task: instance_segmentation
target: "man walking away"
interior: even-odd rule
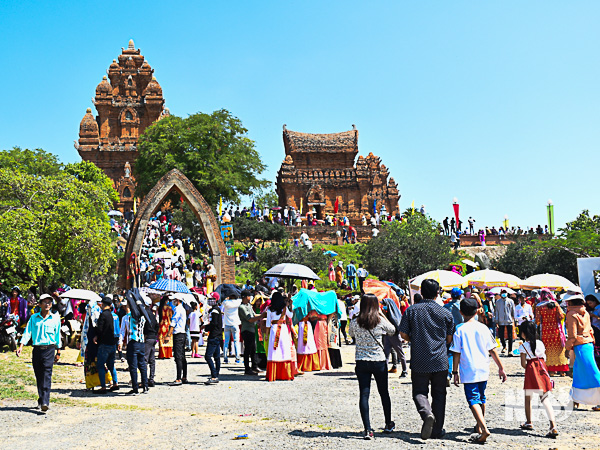
[[[360,263],[357,272],[357,274],[359,282],[359,287],[362,294],[363,290],[363,286],[364,280],[368,277],[369,273],[365,268],[364,268],[362,263]]]
[[[508,356],[510,357],[515,356],[512,354],[513,338],[513,327],[515,319],[515,306],[513,300],[507,296],[507,292],[503,289],[500,294],[496,294],[496,301],[494,313],[494,321],[498,326],[499,335],[502,346],[502,353],[506,352],[506,339],[508,340]],[[505,331],[506,333],[506,337],[505,339]]]
[[[147,369],[146,369],[144,339],[143,331],[145,320],[142,315],[137,318],[133,317],[132,312],[130,312],[122,318],[121,333],[119,339],[118,350],[121,351],[123,343],[127,339],[126,356],[131,377],[132,389],[126,394],[131,395],[135,395],[139,394],[139,390],[137,374],[138,368],[140,372],[142,384],[142,393],[148,393]]]
[[[241,323],[241,334],[244,345],[244,355],[245,375],[257,375],[259,372],[256,362],[256,351],[255,328],[255,323],[261,319],[262,315],[256,315],[250,303],[252,299],[252,292],[248,290],[244,290],[241,294],[242,298],[242,302],[238,309],[238,313]]]
[[[186,312],[180,299],[174,297],[173,302],[175,309],[170,325],[169,336],[173,336],[173,349],[176,366],[176,380],[169,385],[173,386],[178,386],[187,383],[187,362],[185,354],[186,334]]]
[[[211,306],[208,316],[209,316],[208,323],[202,327],[208,332],[207,346],[205,354],[205,359],[210,367],[211,377],[204,383],[208,385],[219,383],[220,361],[220,349],[222,341],[223,329],[223,321],[221,311],[218,306],[219,294],[213,291],[212,296],[213,297],[208,299],[209,306]]]
[[[53,364],[59,360],[61,343],[60,340],[60,319],[58,314],[53,314],[50,312],[53,301],[51,295],[45,294],[40,297],[39,301],[41,310],[30,317],[22,337],[20,345],[16,352],[17,357],[21,355],[23,347],[31,338],[33,347],[32,356],[32,364],[36,380],[38,393],[38,407],[45,413],[49,408],[51,383]]]
[[[346,270],[346,277],[348,281],[350,289],[355,290],[357,289],[356,277],[357,275],[357,270],[355,266],[355,261],[351,261],[350,264],[347,265]]]
[[[148,387],[155,387],[155,349],[158,336],[159,326],[157,321],[155,312],[156,306],[152,307],[147,304],[146,309],[148,313],[149,321],[146,322],[144,326],[144,332],[145,358],[148,369],[149,367],[148,378]]]
[[[117,373],[115,366],[116,343],[114,329],[114,319],[111,312],[112,302],[112,298],[105,296],[102,300],[102,311],[98,319],[96,327],[97,333],[93,340],[98,344],[97,363],[98,374],[101,386],[101,389],[96,392],[99,394],[107,394],[106,383],[106,367],[112,375],[113,385],[109,390],[114,391],[119,389],[117,378]]]
[[[422,282],[421,287],[422,302],[411,306],[407,309],[402,317],[400,328],[400,335],[407,341],[411,341],[411,373],[413,401],[423,421],[421,432],[421,439],[431,438],[440,439],[446,434],[443,428],[445,417],[445,412],[448,364],[447,344],[451,343],[454,330],[453,320],[451,313],[436,302],[439,291],[438,281],[427,279]],[[428,394],[431,384],[432,403],[429,402]]]
[[[239,355],[240,349],[240,345],[239,326],[241,322],[238,312],[238,309],[242,302],[243,301],[235,296],[237,295],[232,295],[223,302],[223,311],[225,332],[224,355],[224,363],[228,363],[228,358],[229,344],[233,336],[233,344],[235,356],[235,362],[240,363]]]

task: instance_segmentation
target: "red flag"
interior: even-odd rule
[[[453,207],[456,220],[457,227],[458,229],[459,217],[459,204],[454,202]]]
[[[337,214],[338,213],[339,205],[339,197],[337,197],[334,206],[334,214]]]

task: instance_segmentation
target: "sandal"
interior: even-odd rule
[[[471,443],[482,445],[486,443],[486,440],[482,441],[480,439],[484,436],[480,435],[482,434],[476,433],[472,435],[471,435],[468,440]]]
[[[599,405],[592,407],[592,410],[595,411],[600,411],[600,405]]]
[[[546,435],[547,439],[548,438],[556,439],[558,435],[559,434],[557,429],[552,427]]]
[[[525,430],[534,430],[532,423],[526,422],[520,425],[520,429]]]

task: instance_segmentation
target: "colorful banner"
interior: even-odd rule
[[[300,202],[299,214],[302,215],[303,203],[303,197],[302,199],[301,197]]]
[[[340,197],[336,198],[334,206],[334,214],[337,214],[339,209],[339,198]]]
[[[220,197],[219,204],[219,217],[223,216],[222,215],[222,210],[223,206],[222,197]]]
[[[414,215],[415,208],[414,207],[414,199],[411,204],[411,207],[412,211],[411,215]]]
[[[456,221],[456,225],[458,229],[459,219],[459,204],[457,203],[453,203],[453,207]]]
[[[554,226],[555,228],[554,219],[554,205],[552,204],[548,204],[547,206],[548,220],[548,226],[550,234],[554,235],[555,231]]]

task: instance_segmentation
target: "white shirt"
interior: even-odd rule
[[[546,359],[546,352],[544,344],[541,340],[536,340],[536,347],[535,356],[534,356],[529,342],[524,342],[519,348],[519,354],[525,354],[528,361],[534,358]]]
[[[379,233],[379,230],[377,228],[373,228],[372,231],[372,235],[373,237],[377,237]]]
[[[350,314],[350,318],[351,320],[359,314],[360,310],[360,301],[359,301],[351,307]]]
[[[518,304],[515,309],[515,319],[520,326],[525,320],[533,320],[534,316],[533,315],[532,306],[527,303],[523,304],[525,305]]]
[[[347,321],[348,318],[347,313],[347,308],[345,303],[340,299],[338,299],[338,304],[341,314],[340,321]]]
[[[488,327],[473,319],[464,323],[456,329],[450,349],[451,352],[460,353],[460,361],[459,368],[460,378],[462,383],[475,383],[489,380],[489,352],[498,346]]]
[[[173,327],[173,334],[185,333],[186,321],[186,313],[185,309],[181,303],[175,307],[174,313],[172,317],[170,325]]]
[[[200,330],[200,312],[197,310],[190,312],[189,319],[189,326],[190,332],[199,332]]]
[[[360,278],[366,278],[369,274],[367,270],[363,268],[358,268],[357,272],[357,276]]]
[[[238,309],[242,302],[242,299],[227,299],[222,303],[223,307],[223,315],[224,313],[223,322],[224,326],[237,326],[241,324],[241,321],[238,313]]]

